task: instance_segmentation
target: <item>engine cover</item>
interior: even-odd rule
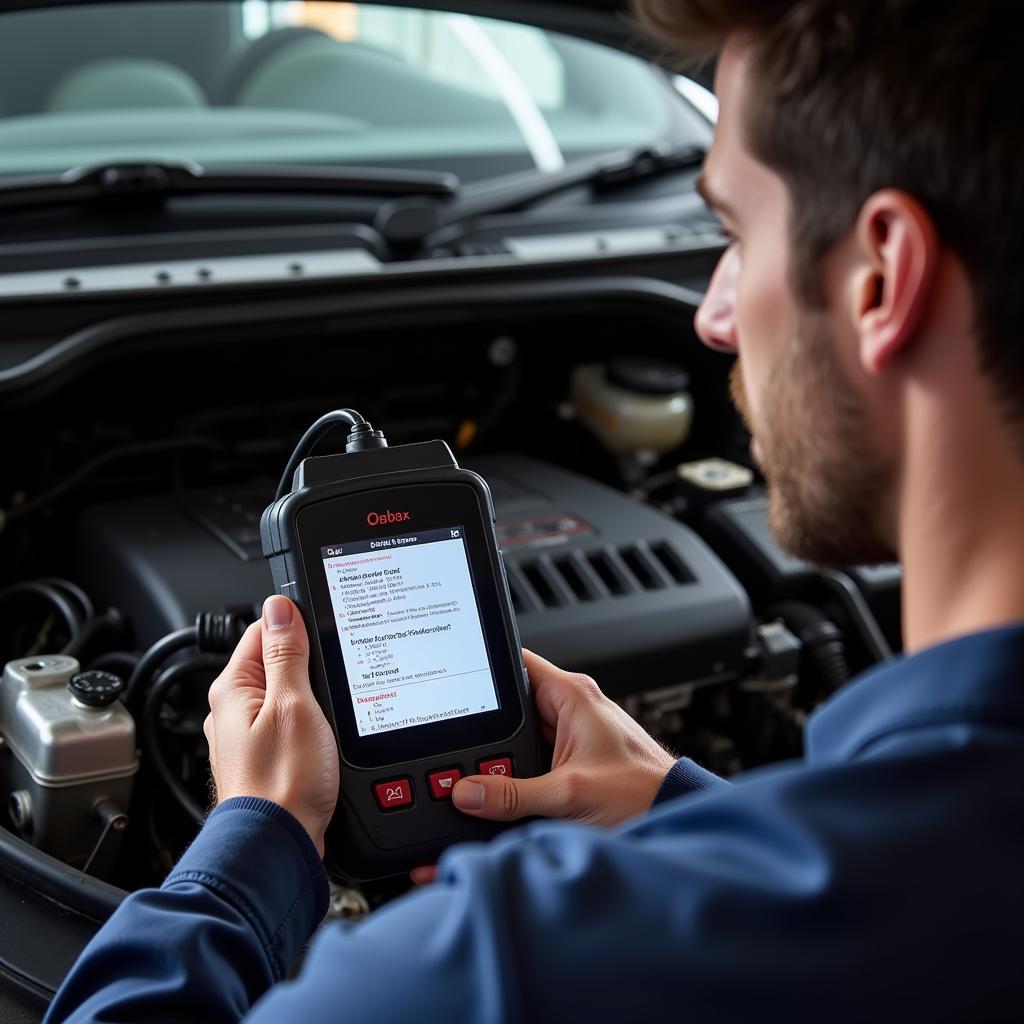
[[[519,455],[475,458],[467,467],[483,474],[492,489],[503,551],[523,644],[562,667],[594,675],[608,694],[619,696],[740,671],[751,638],[752,618],[746,594],[728,570],[691,529],[617,491],[557,467]],[[253,615],[273,588],[268,567],[260,552],[258,520],[274,489],[266,484],[138,500],[94,507],[83,514],[77,539],[77,559],[82,583],[101,601],[123,609],[134,625],[139,646],[148,646],[166,633],[192,623],[198,612],[242,609]]]

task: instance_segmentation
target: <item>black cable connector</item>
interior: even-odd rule
[[[346,454],[376,448],[386,448],[388,443],[382,431],[376,430],[357,411],[350,409],[339,409],[326,414],[318,419],[304,434],[296,446],[284,470],[274,499],[278,501],[291,491],[295,473],[300,463],[306,458],[311,456],[317,444],[339,424],[348,424],[350,431],[346,443]]]
[[[836,692],[848,682],[852,675],[848,661],[844,634],[840,628],[817,608],[799,601],[789,601],[777,605],[769,610],[769,615],[781,617],[797,636],[803,647],[803,653],[819,682],[829,694]]]
[[[368,421],[352,426],[346,441],[346,454],[355,452],[388,447],[388,443],[382,431],[373,429]]]
[[[200,613],[196,618],[195,626],[196,634],[196,645],[201,652],[230,655],[234,650],[245,631],[247,624],[242,617],[234,613],[215,614],[211,613]]]
[[[829,693],[834,693],[844,686],[851,678],[851,672],[848,664],[843,633],[835,624],[829,621],[809,625],[801,634],[801,638],[817,665],[823,682]]]

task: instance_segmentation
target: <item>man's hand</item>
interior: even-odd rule
[[[528,650],[524,654],[544,737],[555,746],[551,773],[527,780],[500,776],[476,776],[459,781],[453,791],[453,803],[466,814],[497,820],[510,820],[528,816],[571,818],[600,825],[614,825],[649,808],[659,786],[676,760],[619,707],[604,696],[592,678],[563,671]]]
[[[204,724],[218,803],[235,796],[255,796],[269,799],[289,811],[306,829],[323,857],[324,833],[335,807],[339,784],[339,762],[335,738],[311,690],[308,672],[308,638],[299,612],[289,599],[274,595],[265,602],[262,621],[250,625],[221,675],[213,683],[209,693],[210,713]]]

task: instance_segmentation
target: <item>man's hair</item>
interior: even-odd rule
[[[1024,63],[1014,0],[640,0],[633,1],[641,23],[680,55],[697,61],[713,57],[730,36],[750,44],[751,72],[742,124],[746,141],[754,155],[781,176],[791,195],[791,236],[796,290],[807,305],[823,305],[820,259],[854,224],[863,204],[873,192],[893,186],[914,196],[930,214],[942,241],[962,260],[972,284],[980,364],[1024,443],[1024,97]]]

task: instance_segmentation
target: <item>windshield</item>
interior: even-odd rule
[[[574,159],[663,142],[707,144],[708,126],[661,72],[638,58],[593,43],[527,26],[458,14],[364,4],[246,1],[237,3],[134,3],[17,12],[0,17],[0,175],[61,171],[86,164],[135,161],[194,161],[204,165],[340,163],[450,170],[466,181],[523,169],[556,170]]]

